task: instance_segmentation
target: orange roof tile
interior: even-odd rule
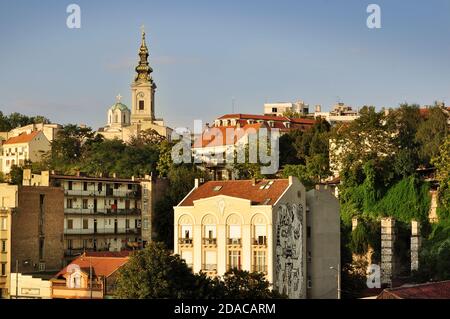
[[[93,273],[97,276],[109,277],[112,274],[126,263],[127,263],[130,257],[106,257],[90,256],[82,255],[74,260],[67,266],[59,272],[56,276],[57,277],[61,276],[67,273],[67,269],[69,265],[78,265],[82,269],[89,269],[92,264]]]
[[[25,143],[29,142],[35,138],[40,132],[41,131],[34,131],[29,134],[24,133],[19,135],[19,136],[9,138],[4,144],[4,145],[9,144],[14,144]]]
[[[421,284],[410,286],[386,289],[378,296],[378,299],[450,299],[450,281],[443,281],[441,282],[437,282]]]
[[[289,186],[289,179],[265,180],[258,180],[253,186],[253,180],[239,180],[217,181],[210,181],[203,184],[189,194],[178,206],[193,206],[193,201],[220,195],[224,195],[244,199],[250,200],[253,205],[273,205],[280,197]],[[260,187],[268,185],[269,182],[274,182],[266,189]]]

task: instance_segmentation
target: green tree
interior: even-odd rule
[[[435,106],[429,109],[429,114],[426,120],[421,123],[415,135],[415,139],[420,146],[419,152],[418,154],[422,163],[427,167],[430,163],[432,158],[436,157],[439,153],[440,147],[444,142],[446,137],[448,136],[448,116],[439,106]]]
[[[120,269],[117,280],[115,293],[116,297],[123,299],[150,299],[154,298],[163,299],[167,298],[171,299],[190,298],[195,298],[195,277],[184,261],[177,255],[172,255],[170,251],[166,250],[164,245],[160,243],[150,243],[145,249],[134,253],[130,258],[129,262]]]
[[[16,165],[14,165],[11,167],[10,174],[10,183],[14,185],[22,185],[23,181],[23,168],[20,167]]]

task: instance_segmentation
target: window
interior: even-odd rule
[[[272,112],[275,113],[277,112],[277,108],[272,108]]]
[[[231,269],[236,269],[240,270],[241,268],[241,252],[238,250],[230,250],[228,253],[228,268]]]
[[[6,276],[6,263],[2,263],[1,265],[0,274],[2,276]]]
[[[39,240],[39,258],[41,261],[44,257],[44,240],[45,239],[41,238]]]
[[[67,203],[66,204],[67,208],[72,209],[73,207],[73,199],[67,199]]]
[[[214,225],[205,225],[204,228],[204,244],[216,244],[216,226]]]
[[[217,264],[216,251],[205,251],[204,256],[204,263],[202,269],[208,271],[216,271],[217,269]]]
[[[254,228],[254,244],[257,245],[266,245],[266,225],[255,225]]]
[[[68,221],[67,219],[67,229],[73,229],[73,220],[69,219]]]
[[[88,229],[88,219],[83,219],[83,229]]]
[[[83,209],[88,209],[88,199],[83,199]]]
[[[0,230],[7,230],[7,218],[1,218],[0,221]]]
[[[125,220],[125,226],[126,224],[125,228],[128,229],[130,228],[130,220],[128,219]]]
[[[241,229],[240,225],[230,225],[229,228],[229,244],[240,244],[241,242]]]
[[[100,183],[102,182],[98,183],[98,192],[102,192],[102,183]]]
[[[311,238],[311,227],[309,226],[307,226],[307,238]]]
[[[128,190],[132,190],[133,189],[133,185],[132,184],[128,184]]]
[[[87,182],[83,182],[83,191],[87,191],[88,189],[88,183]]]
[[[145,101],[141,100],[139,102],[139,110],[144,110],[145,106],[144,108],[144,102]]]
[[[68,190],[72,190],[73,188],[73,183],[74,182],[70,181],[68,183]]]
[[[71,250],[73,246],[73,244],[72,239],[68,239],[67,242],[67,246],[69,250]]]
[[[2,240],[1,243],[1,252],[4,253],[6,252],[6,240]]]
[[[264,251],[254,251],[253,258],[253,271],[256,272],[263,272],[263,273],[267,272],[266,265],[266,252]]]
[[[114,185],[114,189],[117,189],[115,190],[119,189],[120,185],[121,184],[115,183]]]
[[[184,259],[188,267],[192,268],[193,262],[193,256],[192,251],[187,251],[183,250],[182,252],[181,250],[181,258]]]

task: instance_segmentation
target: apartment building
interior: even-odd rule
[[[155,179],[150,176],[140,179],[135,178],[127,179],[112,177],[92,177],[79,174],[74,176],[60,175],[44,171],[40,175],[32,174],[30,170],[24,170],[24,185],[33,185],[50,186],[62,188],[64,192],[64,205],[63,209],[64,223],[64,249],[66,258],[70,260],[86,251],[115,251],[139,249],[152,239],[155,234],[152,228],[152,219],[155,201],[164,188],[165,181]]]
[[[174,208],[174,252],[182,257],[195,273],[202,271],[211,276],[219,276],[233,268],[264,273],[268,281],[274,284],[274,288],[292,298],[336,298],[338,286],[337,274],[330,267],[337,269],[340,261],[340,225],[338,201],[328,189],[320,188],[307,192],[295,176],[288,179],[258,180],[209,181],[201,185],[197,179],[194,189]]]
[[[22,291],[23,287],[19,284],[20,291],[11,289],[12,284],[11,279],[13,275],[20,277],[24,274],[32,276],[42,274],[49,271],[57,271],[63,264],[63,203],[64,197],[63,192],[60,188],[48,187],[19,187],[15,185],[0,184],[0,195],[2,203],[0,222],[0,257],[1,262],[0,273],[1,293],[3,298],[12,296],[16,294],[27,295],[26,289]]]
[[[40,161],[43,155],[51,149],[50,142],[42,131],[34,131],[30,133],[23,133],[17,136],[8,139],[2,144],[1,161],[1,169],[4,174],[10,173],[12,165],[23,166],[27,161],[36,162]]]

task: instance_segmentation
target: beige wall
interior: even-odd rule
[[[5,298],[9,296],[10,286],[10,277],[11,255],[11,221],[12,211],[17,208],[18,202],[18,186],[5,184],[0,184],[0,244],[1,246],[4,239],[6,242],[6,251],[2,253],[0,245],[0,264],[4,264],[5,270],[5,276],[0,276],[0,283],[1,297]],[[6,220],[6,230],[2,229],[3,220]]]
[[[14,299],[16,296],[16,283],[18,283],[18,288],[17,292],[18,294],[18,298],[28,298],[47,299],[51,299],[51,282],[47,280],[43,280],[39,278],[34,278],[30,275],[24,275],[19,273],[18,279],[16,278],[16,274],[12,272],[11,277],[11,295]]]

